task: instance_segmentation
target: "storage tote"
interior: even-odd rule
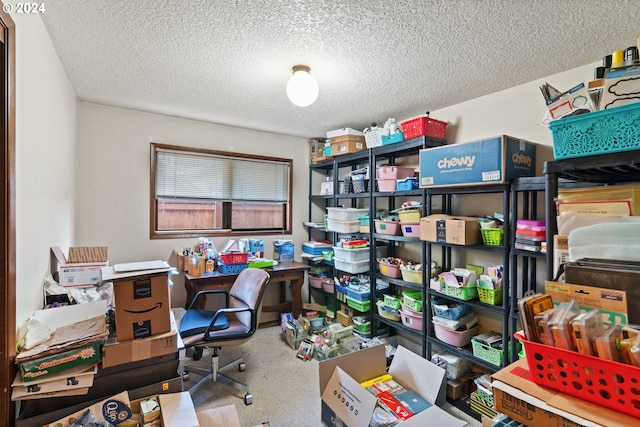
[[[334,258],[334,265],[336,269],[342,271],[354,274],[363,273],[369,271],[369,260],[353,261],[346,261]]]
[[[434,331],[436,338],[444,342],[456,347],[462,347],[469,344],[473,336],[477,335],[480,327],[480,325],[476,325],[469,329],[464,331],[454,331],[439,325],[433,324]]]
[[[387,221],[376,219],[374,221],[376,233],[390,235],[400,235],[401,233],[400,222],[396,221]]]
[[[360,216],[368,215],[370,209],[366,208],[345,208],[331,207],[327,207],[328,217],[326,217],[330,220],[345,221],[358,221]]]
[[[548,124],[553,136],[553,152],[555,160],[635,150],[640,149],[640,101],[631,104],[554,120]]]
[[[440,121],[426,116],[421,116],[419,117],[401,122],[401,126],[405,140],[407,140],[421,136],[429,136],[437,138],[444,139],[446,134],[447,122]]]
[[[402,233],[405,237],[414,237],[418,238],[420,235],[420,224],[419,222],[413,223],[406,223],[402,222],[400,225]]]

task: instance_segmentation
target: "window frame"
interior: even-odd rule
[[[169,239],[203,237],[241,236],[264,235],[275,235],[292,234],[293,179],[293,160],[289,159],[234,152],[180,146],[151,142],[150,147],[150,215],[149,219],[150,231],[150,239]],[[251,160],[280,162],[288,166],[289,173],[288,200],[285,204],[285,227],[281,229],[264,229],[235,231],[231,229],[209,230],[158,230],[156,182],[157,170],[156,154],[158,150],[171,150],[188,154],[196,154],[222,156],[227,156]]]

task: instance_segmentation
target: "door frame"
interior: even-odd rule
[[[15,358],[16,326],[16,254],[15,191],[15,86],[15,24],[11,16],[0,9],[0,30],[2,30],[2,41],[4,61],[4,70],[3,74],[4,95],[2,112],[4,116],[2,165],[0,165],[4,178],[0,191],[3,215],[1,215],[0,249],[3,253],[3,258],[0,264],[0,359],[5,365],[4,369],[0,369],[0,391],[2,391],[2,401],[0,405],[0,425],[13,425],[15,417],[14,407],[11,400],[11,384],[16,371],[14,362]]]

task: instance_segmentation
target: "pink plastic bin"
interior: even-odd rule
[[[420,224],[419,222],[417,223],[400,223],[401,227],[402,233],[405,237],[419,237],[420,231]]]
[[[423,319],[421,314],[411,310],[403,306],[400,311],[402,322],[407,327],[418,330],[422,330],[422,325]]]
[[[390,179],[394,180],[407,178],[409,177],[413,177],[415,172],[415,168],[408,167],[388,166],[377,166],[377,178],[387,180],[385,179]]]
[[[396,191],[396,180],[392,179],[377,179],[378,189],[379,192],[392,192]]]
[[[391,235],[401,235],[400,222],[396,221],[390,221],[378,220],[374,220],[376,233]]]
[[[480,325],[476,325],[470,329],[463,331],[454,331],[434,323],[433,325],[436,338],[444,342],[457,347],[462,347],[469,344],[473,336],[477,335],[480,327]]]
[[[393,278],[400,278],[402,275],[400,269],[398,265],[394,265],[382,262],[383,261],[378,261],[379,265],[379,270],[382,275]]]

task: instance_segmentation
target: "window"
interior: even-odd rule
[[[151,143],[151,239],[211,236],[225,234],[242,235],[291,233],[291,206],[292,160],[201,149],[189,148]]]

